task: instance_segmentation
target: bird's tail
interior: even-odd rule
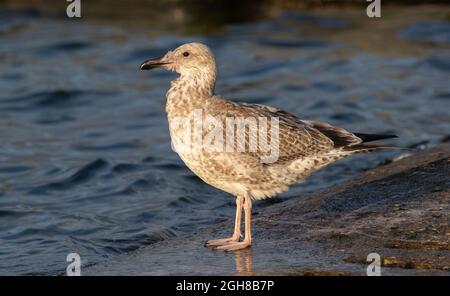
[[[397,135],[389,134],[371,134],[359,133],[355,133],[353,134],[362,140],[362,143],[365,143],[379,140],[393,138],[397,138]]]
[[[344,147],[345,152],[346,151],[359,152],[370,152],[379,149],[404,149],[404,148],[396,146],[384,144],[372,144],[374,143],[366,144],[369,142],[376,141],[384,139],[397,138],[397,136],[392,134],[371,134],[359,133],[355,133],[353,134],[362,140],[362,142],[361,143]]]

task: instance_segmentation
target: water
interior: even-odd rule
[[[184,42],[199,41],[208,44],[216,55],[220,73],[216,93],[245,102],[268,104],[288,110],[304,118],[327,121],[354,131],[397,133],[400,137],[396,144],[406,146],[421,142],[434,145],[450,133],[450,87],[449,23],[413,22],[393,35],[409,50],[393,45],[387,50],[361,48],[354,39],[340,40],[333,37],[357,30],[349,22],[297,12],[286,13],[254,23],[230,24],[210,34],[173,34],[169,32],[152,32],[138,28],[68,20],[64,18],[42,18],[32,11],[10,12],[0,14],[0,230],[0,274],[58,274],[65,271],[67,253],[78,252],[84,264],[91,264],[160,240],[182,235],[232,217],[234,201],[230,196],[205,184],[190,172],[171,149],[164,110],[165,93],[174,74],[160,71],[142,72],[137,68],[144,59],[160,55]],[[291,196],[316,190],[348,178],[400,152],[384,152],[366,156],[358,156],[340,162],[318,173],[306,183],[275,199],[257,203],[255,211]]]

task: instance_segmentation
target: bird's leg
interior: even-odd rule
[[[242,210],[244,202],[244,197],[240,196],[239,195],[236,199],[236,208],[235,223],[234,232],[232,236],[228,238],[212,240],[208,240],[205,245],[208,247],[214,247],[218,246],[232,242],[238,242],[241,236],[241,218]]]
[[[251,213],[252,203],[251,196],[249,195],[247,196],[246,196],[244,201],[245,221],[245,237],[243,241],[241,242],[237,241],[233,242],[231,242],[219,246],[215,249],[229,251],[233,251],[243,249],[249,247],[251,244]]]

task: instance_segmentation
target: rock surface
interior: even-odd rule
[[[354,179],[323,191],[306,196],[294,198],[267,208],[253,217],[254,245],[249,249],[228,253],[208,250],[202,245],[207,239],[228,236],[232,221],[201,230],[191,235],[161,242],[141,249],[133,253],[121,255],[107,262],[84,268],[83,275],[365,275],[368,264],[366,256],[374,251],[381,256],[381,275],[450,275],[450,147],[449,143],[365,172]]]

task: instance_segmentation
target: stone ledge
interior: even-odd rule
[[[426,150],[393,163],[369,170],[353,179],[323,191],[306,196],[293,198],[269,207],[254,216],[254,245],[249,249],[228,253],[212,251],[203,247],[203,242],[210,238],[226,236],[232,221],[200,230],[192,235],[160,242],[131,253],[118,256],[109,261],[84,268],[83,275],[365,275],[367,266],[366,258],[369,253],[375,252],[381,255],[382,275],[450,275],[450,144],[443,144],[438,147]]]

